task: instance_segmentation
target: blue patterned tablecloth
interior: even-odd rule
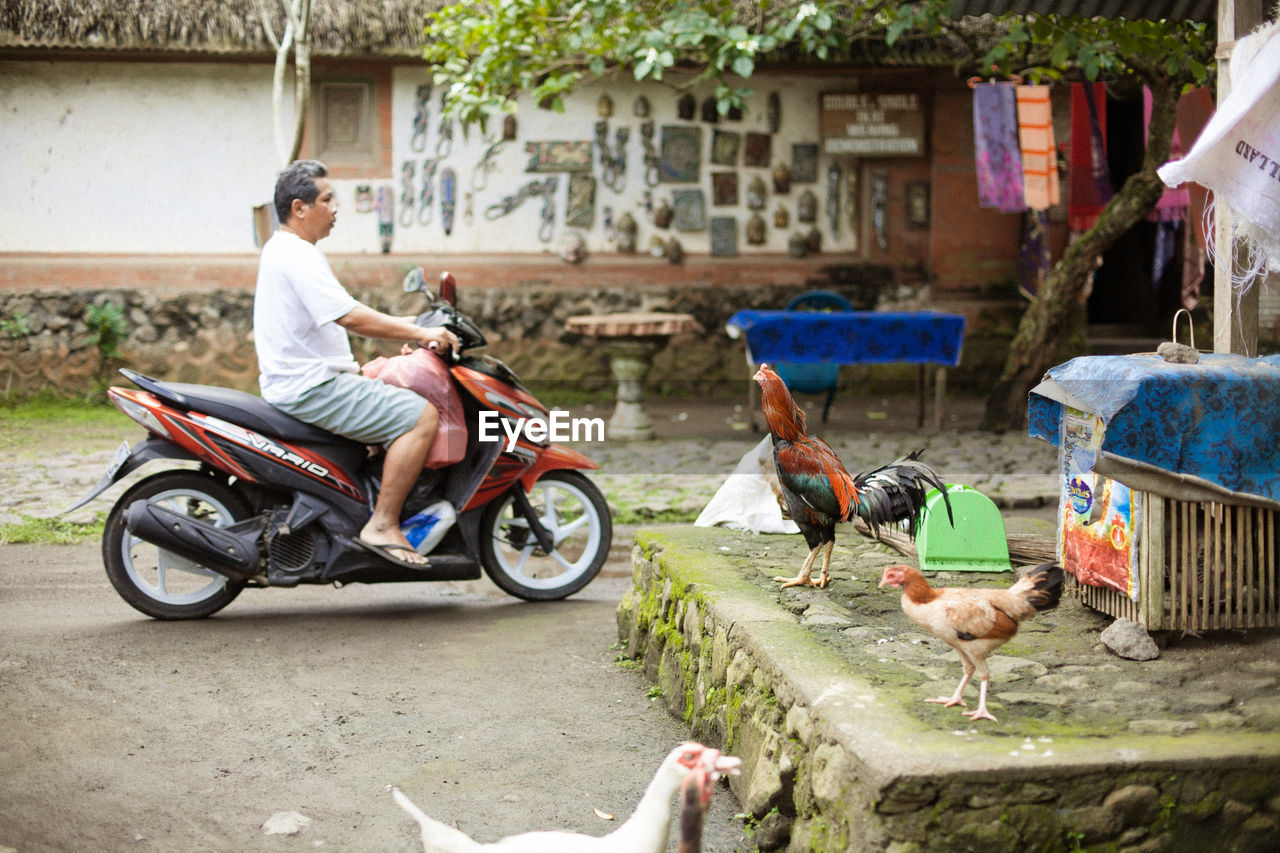
[[[964,315],[935,312],[822,312],[741,310],[730,317],[726,325],[746,333],[748,356],[754,364],[769,362],[862,364],[877,363],[934,363],[954,366],[959,363],[965,323]]]
[[[1280,354],[1252,359],[1230,354],[1202,354],[1197,365],[1168,364],[1157,356],[1101,356],[1077,358],[1051,369],[1047,376],[1106,423],[1101,450],[1177,473],[1197,476],[1230,490],[1280,500]],[[1032,392],[1029,404],[1029,435],[1055,445],[1059,443],[1063,404]]]

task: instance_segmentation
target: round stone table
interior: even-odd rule
[[[655,312],[633,312],[598,315],[581,315],[568,318],[566,323],[569,331],[599,339],[610,357],[611,371],[618,384],[616,408],[607,425],[607,437],[625,440],[654,438],[652,422],[643,407],[643,383],[651,367],[653,356],[664,347],[672,336],[701,329],[692,315]]]

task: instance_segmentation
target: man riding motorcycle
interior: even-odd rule
[[[386,447],[382,482],[373,513],[353,542],[390,562],[406,567],[425,567],[426,559],[413,548],[399,526],[402,507],[424,464],[437,433],[438,405],[412,391],[360,375],[346,332],[372,338],[413,342],[439,353],[458,351],[458,336],[444,327],[425,328],[414,324],[411,318],[388,315],[357,302],[340,284],[316,243],[328,235],[336,222],[337,201],[324,164],[312,159],[292,162],[278,177],[273,200],[281,226],[262,248],[254,302],[254,328],[262,398],[293,417],[356,441]]]

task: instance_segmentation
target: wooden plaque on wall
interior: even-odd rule
[[[866,157],[894,157],[921,156],[925,155],[924,114],[920,95],[915,93],[825,93],[820,96],[820,130],[823,152],[831,156]]]

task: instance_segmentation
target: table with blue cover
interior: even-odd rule
[[[745,333],[748,362],[755,364],[781,362],[804,363],[872,364],[907,363],[919,365],[919,426],[924,425],[924,365],[936,364],[934,427],[940,426],[942,398],[945,392],[945,368],[959,364],[965,324],[965,315],[926,311],[896,312],[885,311],[815,312],[772,310],[741,310],[732,315],[725,324],[732,338]],[[756,407],[752,402],[753,419]]]
[[[1099,471],[1125,469],[1121,481],[1139,476],[1155,486],[1146,490],[1169,494],[1171,489],[1198,490],[1202,499],[1232,502],[1253,497],[1280,503],[1280,354],[1255,359],[1232,354],[1201,354],[1198,365],[1173,364],[1153,355],[1079,357],[1049,370],[1045,382],[1031,392],[1029,404],[1029,434],[1058,446],[1064,405],[1099,416],[1106,427],[1099,454],[1105,463]]]

